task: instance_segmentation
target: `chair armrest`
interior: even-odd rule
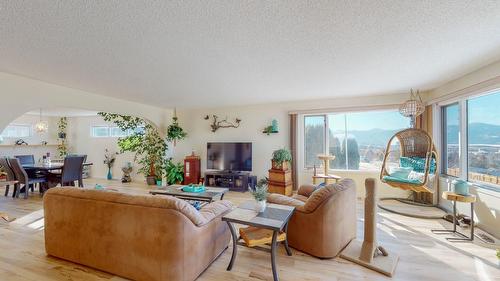
[[[297,194],[307,197],[309,197],[317,188],[316,186],[312,185],[305,184],[307,185],[301,185],[297,192]]]
[[[294,198],[279,194],[269,194],[267,198],[267,202],[276,204],[283,205],[292,206],[297,208],[303,206],[304,204],[305,203],[301,201]]]
[[[203,218],[203,222],[201,222],[201,223],[197,225],[200,226],[206,224],[232,210],[233,206],[233,205],[230,201],[224,200],[219,200],[221,201],[216,201],[209,204],[200,209],[199,213]]]

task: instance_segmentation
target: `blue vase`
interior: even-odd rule
[[[112,169],[108,168],[107,178],[108,180],[112,180],[112,175],[111,170]]]
[[[273,119],[272,122],[272,132],[278,132],[278,121],[275,119]]]
[[[453,191],[458,194],[465,196],[468,196],[469,194],[469,183],[466,181],[459,179],[457,179],[452,182],[453,186]]]

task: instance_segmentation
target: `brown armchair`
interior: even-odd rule
[[[338,255],[343,248],[353,239],[356,237],[356,189],[354,181],[350,179],[345,179],[336,184],[333,184],[318,188],[310,185],[305,185],[300,187],[297,194],[293,197],[289,197],[277,194],[270,194],[268,197],[268,202],[277,204],[295,206],[296,210],[291,219],[288,226],[288,242],[291,247],[314,256],[321,258],[332,258]]]

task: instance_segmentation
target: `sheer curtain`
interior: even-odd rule
[[[290,146],[292,157],[292,172],[293,190],[297,190],[298,188],[298,171],[297,166],[298,168],[297,149],[297,114],[290,114]]]

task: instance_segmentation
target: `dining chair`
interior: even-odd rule
[[[14,173],[15,178],[18,182],[14,187],[13,197],[19,197],[19,195],[22,191],[21,185],[24,185],[24,196],[27,200],[31,185],[33,187],[38,184],[40,193],[42,193],[42,185],[48,181],[45,177],[40,177],[30,178],[25,170],[22,166],[18,158],[8,158],[8,162]]]
[[[82,175],[83,165],[85,157],[83,156],[68,156],[64,158],[64,163],[61,174],[50,174],[49,176],[51,182],[56,182],[62,186],[69,185],[73,186],[76,180],[78,182],[78,186],[83,188],[83,179]]]
[[[0,157],[0,165],[3,169],[6,174],[6,180],[9,181],[13,181],[15,180],[15,176],[13,171],[8,162],[7,158],[5,157]],[[6,185],[5,188],[5,196],[8,196],[10,185]]]
[[[34,155],[16,155],[15,158],[19,159],[21,166],[34,165],[36,164],[35,160]],[[42,173],[42,172],[30,169],[25,169],[27,173],[30,178],[35,178],[37,177],[42,178],[46,177],[46,174]]]
[[[16,155],[15,158],[19,159],[20,163],[22,166],[27,165],[33,165],[35,164],[35,160],[34,155]]]

